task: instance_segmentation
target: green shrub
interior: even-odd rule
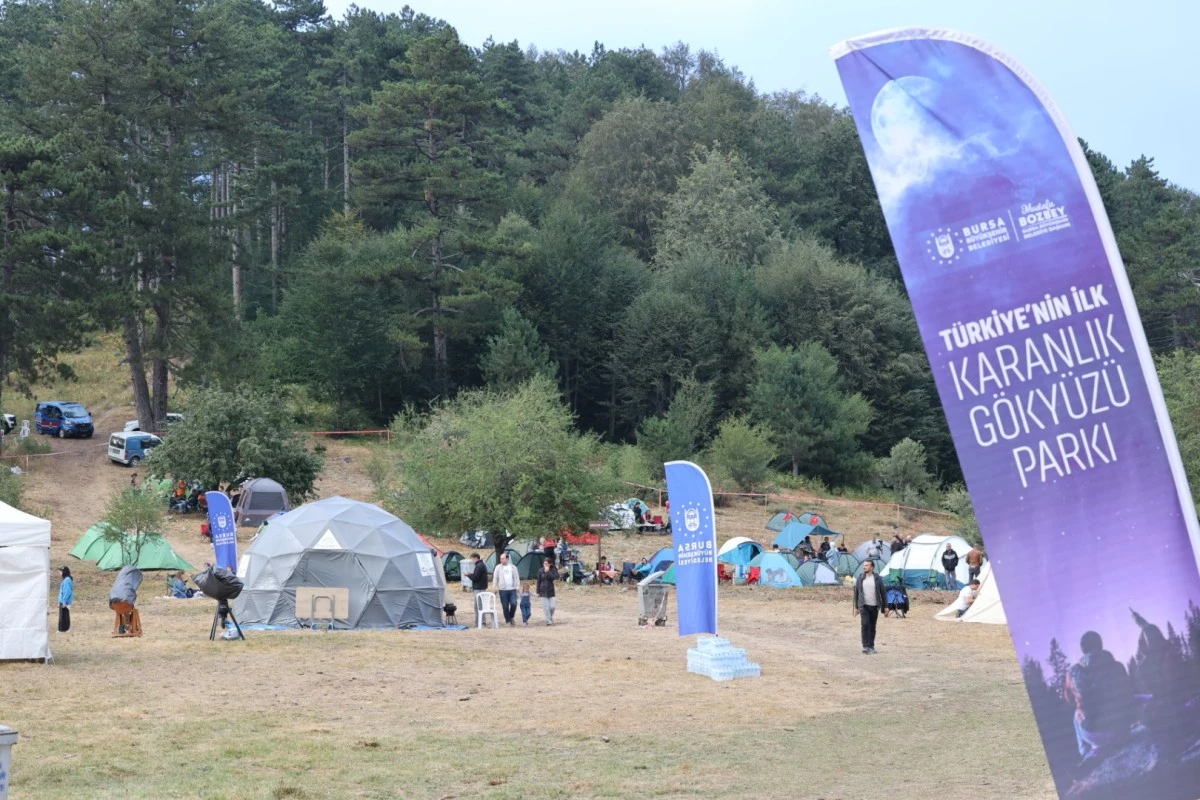
[[[752,492],[759,490],[767,483],[770,473],[770,463],[775,456],[775,449],[770,440],[770,433],[765,428],[752,424],[744,415],[725,419],[720,425],[718,431],[707,452],[707,459],[713,466],[716,472],[729,482],[733,491]]]
[[[0,464],[0,501],[15,508],[21,508],[22,504],[24,485],[21,477],[11,472],[11,462],[3,461]]]

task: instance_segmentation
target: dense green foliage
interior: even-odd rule
[[[566,525],[580,531],[599,515],[604,499],[615,489],[600,460],[599,444],[594,436],[579,434],[553,382],[538,376],[507,394],[482,391],[461,392],[455,399],[439,403],[426,415],[411,413],[399,416],[393,426],[395,473],[400,491],[382,485],[385,503],[419,529],[451,534],[477,529],[493,531],[498,552],[506,545],[504,531],[522,539],[557,531]]]
[[[723,488],[727,481],[734,490],[741,492],[752,492],[763,489],[770,477],[770,464],[778,453],[771,441],[771,432],[755,425],[744,416],[733,416],[722,421],[705,455],[705,462],[710,465],[712,481]]]
[[[308,450],[280,398],[246,387],[235,391],[212,389],[197,392],[189,405],[187,417],[173,425],[163,444],[151,451],[147,464],[148,471],[198,483],[207,490],[235,489],[248,479],[262,477],[273,479],[285,488],[293,502],[299,502],[314,493],[314,484],[323,464],[323,454]]]
[[[0,189],[5,197],[0,248],[0,389],[25,389],[95,330],[120,331],[139,419],[162,421],[175,380],[199,386],[279,385],[330,410],[332,425],[385,424],[404,408],[434,409],[463,390],[512,388],[531,375],[552,376],[578,430],[618,445],[638,441],[658,471],[662,458],[695,457],[727,420],[745,415],[773,445],[772,463],[834,485],[859,482],[906,436],[925,448],[928,473],[947,483],[962,478],[853,121],[847,111],[799,91],[763,95],[735,68],[679,42],[663,50],[540,51],[511,42],[469,47],[448,23],[411,10],[387,15],[355,7],[333,20],[319,1],[9,0],[0,5]],[[1124,169],[1088,149],[1156,354],[1200,348],[1200,204],[1141,159]],[[201,464],[173,462],[180,472],[211,483],[265,470],[244,426]],[[293,493],[306,494],[313,461],[293,448],[284,472]]]

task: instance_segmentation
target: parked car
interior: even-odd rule
[[[108,445],[107,454],[110,461],[132,467],[136,467],[149,453],[154,448],[161,444],[162,440],[154,434],[139,432],[126,432],[111,433]]]
[[[38,402],[35,411],[35,425],[38,433],[56,435],[60,438],[73,436],[89,438],[94,434],[94,424],[91,416],[85,407],[78,403],[61,401]]]
[[[124,431],[129,432],[141,431],[140,421],[137,419],[126,421],[124,427]],[[184,419],[183,413],[168,412],[165,421],[168,426]]]

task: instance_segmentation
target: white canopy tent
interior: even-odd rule
[[[958,617],[954,602],[934,616],[939,620],[983,623],[990,624],[1007,624],[1006,616],[990,563],[985,563],[980,574],[981,585],[976,598],[962,617]]]
[[[49,659],[47,612],[49,591],[51,523],[0,502],[0,660]]]
[[[922,588],[925,580],[936,574],[941,582],[947,581],[941,558],[947,547],[952,545],[960,560],[953,573],[958,587],[964,585],[970,573],[965,558],[971,547],[963,538],[956,536],[940,536],[929,532],[917,536],[904,549],[890,555],[887,566],[879,573],[886,583],[893,583],[898,575],[909,588]]]

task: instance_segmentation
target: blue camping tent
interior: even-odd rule
[[[841,534],[830,530],[820,525],[813,525],[792,521],[776,536],[772,544],[780,547],[780,549],[792,550],[799,546],[805,538],[811,535],[818,538],[827,536],[832,539],[841,536]]]
[[[746,537],[734,537],[726,542],[718,551],[717,562],[733,565],[747,565],[758,555],[762,553],[764,549],[762,545]]]
[[[758,583],[762,585],[778,587],[800,586],[804,585],[796,569],[796,559],[790,555],[774,552],[763,552],[752,560],[748,566],[759,569]]]
[[[827,564],[818,560],[809,560],[800,565],[796,571],[799,578],[804,586],[823,585],[839,585],[839,580],[833,569]]]
[[[676,559],[675,552],[673,547],[664,547],[650,557],[647,564],[641,565],[635,569],[635,574],[643,577],[654,571],[666,571]]]

